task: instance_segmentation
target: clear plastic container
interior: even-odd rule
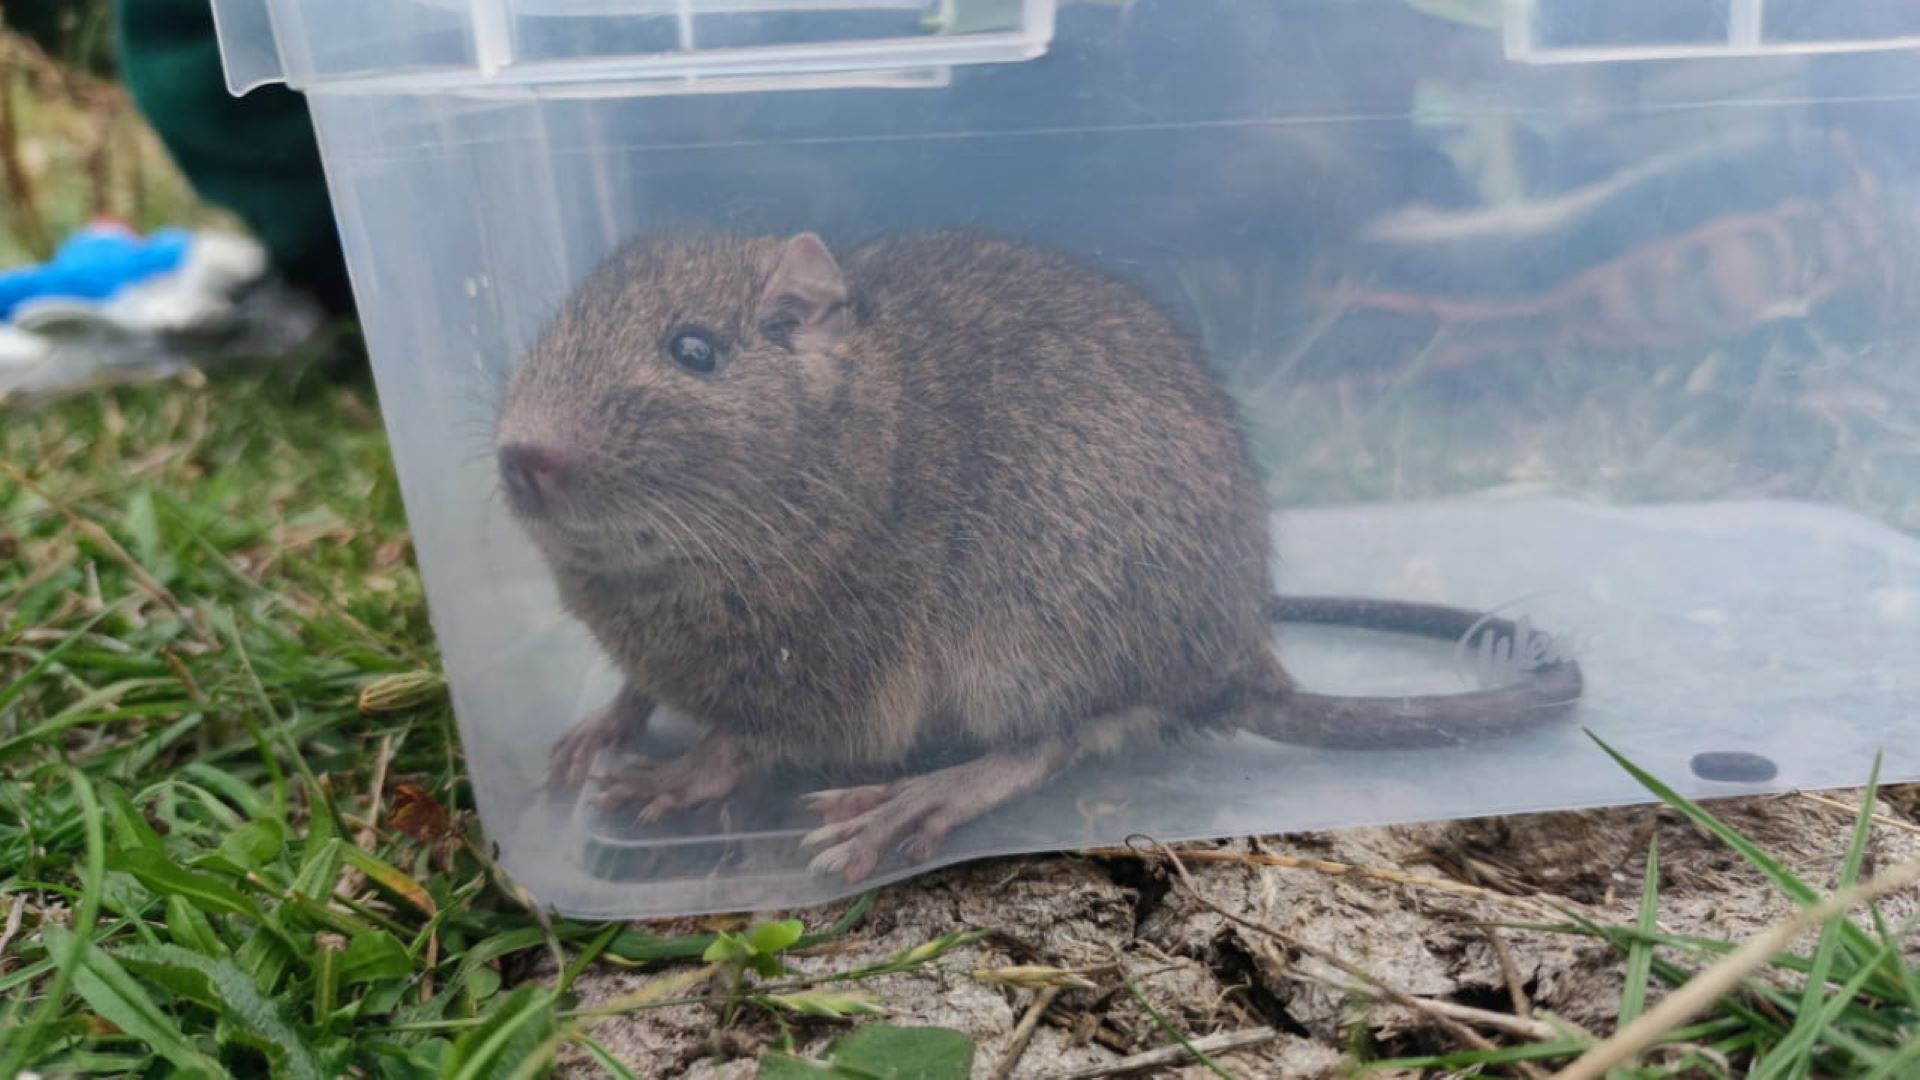
[[[1883,780],[1920,779],[1920,368],[1913,296],[1920,242],[1920,6],[1905,0],[350,0],[214,0],[232,88],[285,80],[310,98],[482,818],[508,869],[543,901],[570,915],[633,916],[813,903],[964,857],[1118,843],[1135,832],[1176,839],[1602,805],[1646,798],[1587,731],[1694,797],[1858,783],[1884,751]],[[838,566],[850,590],[793,648],[743,632],[741,649],[696,659],[655,640],[645,662],[614,659],[574,614],[503,485],[496,425],[508,378],[597,265],[644,237],[819,234],[842,268],[882,237],[958,227],[1076,256],[1167,313],[1238,405],[1272,518],[1278,589],[1450,604],[1521,619],[1579,662],[1585,689],[1573,713],[1521,732],[1438,748],[1321,749],[1230,731],[1135,743],[1077,765],[959,825],[917,864],[892,850],[861,882],[813,866],[821,818],[800,796],[925,768],[922,745],[871,753],[871,721],[848,720],[846,766],[755,770],[721,799],[648,821],[546,782],[554,744],[633,679],[681,687],[688,669],[740,661],[738,680],[776,680],[812,646],[845,640],[876,565]],[[1515,665],[1480,646],[1289,624],[1276,637],[1288,669],[1309,690],[1374,695],[1451,692],[1515,677]],[[800,552],[766,547],[742,480],[724,497],[678,502],[676,573],[710,573],[714,617],[733,617],[722,572],[779,580]],[[900,493],[946,490],[998,460],[989,409],[947,417],[962,433]],[[556,438],[612,423],[681,426],[688,447],[766,446],[779,432],[692,433],[697,415],[609,405],[551,423]],[[658,713],[637,752],[663,762],[711,727],[686,701]],[[574,333],[567,356],[626,348],[655,369],[690,346],[631,333]],[[1002,660],[970,674],[1002,689],[1050,676],[995,625],[978,626]],[[811,453],[822,431],[764,456],[768,481],[863,464]],[[634,278],[574,312],[658,308],[662,287]],[[874,318],[859,292],[898,285],[853,274],[848,320]],[[1007,511],[975,526],[1015,529],[1050,518]],[[928,647],[910,617],[888,656]],[[637,776],[611,752],[601,770]]]

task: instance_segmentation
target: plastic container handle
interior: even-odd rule
[[[211,0],[217,40],[228,89],[237,98],[257,87],[286,80],[286,69],[278,49],[268,0]]]

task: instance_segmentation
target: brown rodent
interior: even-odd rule
[[[1559,715],[1581,692],[1577,666],[1556,660],[1541,678],[1506,689],[1429,699],[1346,699],[1297,693],[1273,650],[1268,513],[1229,398],[1167,317],[1139,293],[1068,257],[989,237],[943,233],[885,239],[836,259],[817,236],[650,239],[631,243],[587,277],[511,375],[497,429],[500,471],[509,506],[550,565],[565,607],[588,627],[627,680],[617,699],[555,746],[553,784],[580,783],[596,748],[642,729],[657,702],[705,721],[707,734],[680,760],[638,763],[613,780],[604,798],[640,804],[643,819],[724,797],[752,773],[778,764],[831,773],[898,764],[929,744],[970,746],[978,756],[951,768],[807,797],[826,823],[806,838],[817,870],[860,881],[893,849],[924,860],[952,828],[1045,782],[1080,758],[1148,738],[1231,728],[1317,745],[1432,745],[1517,729]],[[1462,631],[1478,617],[1449,609],[1339,601],[1297,602],[1299,616],[1432,633]]]

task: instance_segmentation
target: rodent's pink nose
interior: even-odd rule
[[[544,513],[564,485],[567,468],[565,456],[552,448],[533,444],[508,444],[499,450],[499,469],[503,484],[516,507],[527,513]]]

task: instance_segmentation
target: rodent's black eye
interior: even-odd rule
[[[684,329],[676,332],[668,339],[665,350],[669,359],[682,368],[694,374],[709,375],[716,371],[720,363],[722,351],[720,345],[712,335],[706,331],[697,329]]]

